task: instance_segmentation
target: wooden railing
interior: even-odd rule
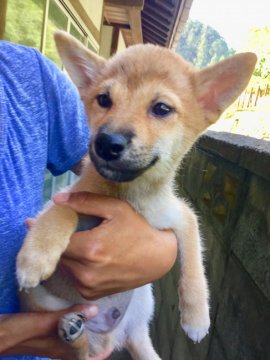
[[[267,85],[259,85],[255,87],[250,88],[241,94],[237,101],[237,110],[250,110],[256,108],[259,104],[261,99],[267,96],[270,96],[270,84],[265,84]]]

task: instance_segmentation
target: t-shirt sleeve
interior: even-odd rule
[[[80,161],[83,156],[87,153],[90,135],[88,129],[84,107],[77,90],[73,84],[62,71],[57,68],[53,63],[38,52],[36,53],[40,66],[41,76],[44,86],[45,99],[47,103],[48,117],[49,122],[48,131],[48,145],[47,168],[51,171],[53,175],[59,175],[70,169]]]

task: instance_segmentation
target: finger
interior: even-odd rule
[[[30,230],[36,221],[34,218],[28,218],[25,220],[25,224],[29,230]]]
[[[104,255],[104,242],[109,242],[109,235],[107,229],[101,225],[97,227],[90,230],[82,231],[73,234],[67,248],[64,253],[62,257],[67,257],[79,260],[93,261],[97,261],[101,258],[99,257]]]
[[[12,348],[7,349],[0,354],[7,355],[12,355],[16,354],[37,356],[42,358],[46,357],[47,358],[69,360],[74,360],[75,358],[74,354],[71,350],[70,345],[66,344],[56,336],[52,336],[48,337],[31,339],[24,341]]]
[[[85,270],[85,266],[79,261],[73,259],[67,258],[62,258],[60,263],[59,265],[61,269],[64,273],[68,275],[68,276],[73,282],[75,281],[81,284],[83,282],[81,279],[82,276],[81,275]],[[89,263],[87,269],[87,271],[89,267]],[[91,285],[90,283],[89,286]]]
[[[0,352],[10,348],[21,342],[29,339],[48,335],[50,333],[56,329],[59,319],[65,314],[71,312],[80,312],[88,319],[94,317],[98,311],[96,306],[82,305],[78,305],[61,311],[55,312],[42,312],[22,314],[5,315],[0,317],[0,325],[1,329],[0,338]]]
[[[82,214],[91,215],[99,217],[106,219],[110,219],[117,209],[122,206],[123,202],[117,199],[108,196],[102,195],[86,192],[76,192],[72,193],[59,193],[53,196],[53,201],[58,205],[62,205],[70,207],[77,212]]]
[[[96,283],[101,281],[103,280],[99,278],[97,281],[96,272],[94,268],[92,272],[91,270],[88,263],[87,267],[83,265],[79,262],[74,260],[67,259],[63,259],[60,266],[62,271],[66,273],[69,277],[73,283],[74,287],[81,293],[82,296],[81,290],[86,291],[83,290],[87,289],[91,292],[91,290],[96,288]]]
[[[111,274],[110,268],[94,264],[90,269],[89,265],[85,266],[77,261],[67,259],[63,259],[61,266],[61,269],[67,273],[77,291],[79,292],[81,296],[87,300],[96,300],[102,297],[129,290],[138,286],[137,279],[136,275],[134,278],[129,273],[125,274],[123,271],[116,277]],[[140,282],[140,285],[144,285],[144,284],[149,281]]]
[[[94,357],[91,357],[87,360],[104,360],[108,359],[112,352],[112,349],[108,349],[107,351],[99,355]]]
[[[97,315],[98,311],[98,310],[97,306],[93,305],[76,305],[60,311],[54,312],[35,313],[31,313],[31,315],[36,316],[38,320],[40,316],[43,316],[43,323],[41,326],[42,332],[37,336],[41,336],[46,335],[51,331],[54,330],[55,327],[58,323],[59,319],[67,313],[78,312],[82,313],[85,317],[88,320],[92,318]],[[28,313],[27,315],[24,316],[28,316]]]
[[[30,354],[41,357],[49,357],[54,359],[73,360],[76,358],[76,354],[72,350],[69,344],[66,344],[57,337],[55,335],[50,337],[33,339],[25,341],[20,344],[13,349],[12,348],[8,350],[3,352],[2,355],[14,355],[15,351],[17,353],[29,355]],[[101,354],[97,356],[93,357],[89,357],[88,360],[104,360],[108,358],[112,352],[112,349],[108,349],[108,350]]]

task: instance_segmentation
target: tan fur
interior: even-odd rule
[[[182,327],[194,341],[200,341],[207,333],[209,326],[208,291],[203,265],[201,243],[196,215],[185,202],[174,195],[174,178],[175,172],[182,158],[199,136],[239,94],[246,86],[255,64],[256,58],[252,53],[240,54],[215,66],[199,72],[177,55],[169,50],[151,45],[137,45],[114,57],[106,62],[102,59],[88,51],[78,42],[61,31],[56,36],[56,43],[64,64],[72,79],[78,87],[85,105],[91,128],[93,143],[101,128],[105,126],[109,132],[131,131],[135,135],[124,159],[129,164],[139,167],[145,167],[154,155],[158,155],[158,161],[140,176],[129,182],[118,182],[106,179],[101,176],[92,163],[86,165],[79,181],[72,187],[71,191],[88,191],[113,196],[127,201],[155,227],[162,229],[173,228],[178,240],[181,268],[179,287],[179,301]],[[18,257],[17,264],[17,276],[21,288],[29,288],[37,286],[41,281],[50,277],[55,270],[57,263],[77,225],[78,218],[74,211],[53,205],[43,212],[28,235]],[[110,346],[116,347],[126,346],[136,359],[159,359],[153,349],[148,336],[147,323],[151,317],[151,310],[143,326],[129,311],[120,324],[128,334],[127,338],[116,332],[109,334]],[[150,289],[146,286],[136,290],[130,307],[136,312],[135,302],[140,300],[143,314],[143,306],[151,308],[151,295],[139,295]],[[166,117],[158,118],[152,112],[152,105],[158,102],[166,103],[175,110]],[[57,295],[67,292],[65,283],[52,276],[48,282],[48,288]],[[109,93],[113,103],[110,109],[100,108],[95,97],[102,93]],[[69,300],[76,302],[84,301],[78,294],[74,293]],[[90,346],[92,350],[99,341],[97,336]]]

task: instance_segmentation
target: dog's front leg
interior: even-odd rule
[[[208,297],[208,286],[204,272],[201,241],[199,231],[198,221],[196,216],[186,203],[185,204],[182,200],[180,204],[181,207],[182,221],[180,226],[174,228],[178,241],[179,247],[181,271],[179,287],[179,301],[181,316],[181,324],[184,330],[191,339],[195,342],[199,342],[207,333],[210,325]]]
[[[78,215],[72,209],[65,207],[55,205],[51,205],[48,209],[43,212],[37,219],[35,223],[29,232],[19,253],[17,259],[17,277],[20,289],[36,287],[41,281],[46,279],[52,275],[62,254],[65,250],[69,242],[71,236],[75,230],[78,223]]]

